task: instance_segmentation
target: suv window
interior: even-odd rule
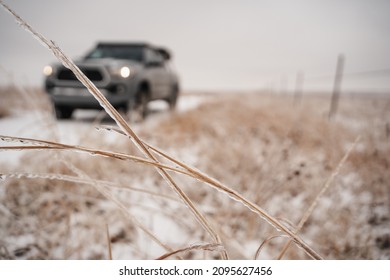
[[[124,59],[131,60],[139,62],[143,62],[143,48],[139,46],[99,46],[88,54],[85,59],[103,58],[107,58]]]
[[[148,48],[147,47],[145,57],[146,55],[146,61],[149,63],[155,63],[161,65],[163,65],[164,61],[164,59],[160,53],[153,49]]]

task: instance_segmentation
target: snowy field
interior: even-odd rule
[[[165,102],[150,103],[150,114],[144,122],[130,125],[143,140],[216,179],[259,206],[293,232],[305,214],[308,218],[297,234],[314,250],[325,259],[390,259],[390,99],[386,97],[346,97],[341,99],[338,115],[328,122],[329,98],[321,96],[305,96],[300,104],[293,106],[292,97],[262,94],[234,94],[224,95],[189,94],[181,96],[176,113],[168,112]],[[280,257],[287,240],[285,234],[276,230],[256,214],[229,196],[185,175],[170,172],[175,182],[207,220],[220,238],[219,244],[214,240],[153,167],[132,162],[82,153],[70,149],[54,150],[0,151],[0,172],[3,178],[0,184],[0,257],[6,259],[149,259],[164,257],[171,252],[170,258],[197,259],[219,259],[224,249],[232,259],[272,259]],[[42,139],[104,151],[111,151],[138,156],[142,156],[127,138],[115,132],[102,129],[116,124],[98,111],[78,110],[72,120],[57,121],[50,115],[50,106],[43,101],[38,104],[18,105],[19,109],[4,115],[0,120],[0,135]],[[300,248],[292,244],[282,257],[289,259],[305,259],[310,257]],[[30,145],[26,143],[2,141],[2,146]],[[351,147],[346,162],[339,163]],[[164,165],[171,163],[159,158]]]

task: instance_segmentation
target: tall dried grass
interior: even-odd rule
[[[105,200],[116,206],[115,219],[120,213],[126,217],[127,226],[117,232],[107,234],[107,224],[116,223],[106,213],[97,219],[97,224],[93,228],[101,228],[100,233],[94,235],[96,241],[110,239],[108,259],[112,257],[111,242],[121,240],[131,243],[133,254],[143,258],[148,256],[133,242],[141,232],[165,250],[160,259],[181,254],[184,258],[194,258],[194,251],[212,251],[225,259],[229,257],[238,258],[248,257],[247,251],[256,251],[256,258],[266,249],[267,256],[284,254],[283,244],[274,244],[275,229],[289,238],[309,256],[316,259],[322,258],[312,247],[320,247],[327,257],[335,257],[334,252],[340,247],[337,238],[331,240],[333,252],[327,251],[322,245],[319,233],[320,223],[324,221],[339,229],[328,215],[311,216],[315,207],[321,208],[319,199],[335,180],[336,175],[341,176],[343,166],[349,156],[357,162],[360,155],[345,149],[344,144],[353,142],[357,133],[345,131],[342,125],[328,123],[320,107],[312,108],[313,104],[323,104],[316,99],[299,110],[292,110],[287,101],[267,96],[234,96],[225,101],[206,104],[198,109],[187,113],[174,115],[147,131],[142,131],[143,138],[154,141],[167,152],[142,140],[99,91],[61,50],[58,46],[43,37],[0,0],[1,5],[17,19],[18,23],[48,48],[67,67],[72,70],[115,122],[119,128],[103,129],[103,133],[122,133],[125,140],[131,140],[144,157],[132,156],[136,151],[124,144],[120,147],[131,154],[50,141],[10,136],[1,136],[2,140],[9,140],[16,146],[2,146],[2,150],[35,150],[40,155],[30,159],[34,163],[41,157],[53,163],[50,167],[38,167],[32,172],[22,173],[13,171],[1,174],[7,180],[5,209],[13,209],[7,214],[24,216],[29,209],[29,201],[33,201],[49,190],[57,195],[49,196],[44,201],[50,223],[58,222],[68,225],[62,232],[58,232],[58,241],[72,238],[74,211],[99,211],[99,205]],[[195,239],[202,241],[204,245],[187,245],[174,249],[172,240],[160,240],[163,234],[154,233],[133,214],[141,209],[150,213],[159,212],[158,220],[167,221],[166,217],[188,234],[188,241],[193,244]],[[121,186],[128,185],[129,178],[135,178],[152,189],[142,191],[138,188],[126,188],[132,192],[124,197]],[[34,247],[40,252],[31,255],[40,258],[59,257],[45,251],[52,247],[59,248],[60,244],[41,244]],[[178,195],[180,203],[174,206],[167,202],[175,201],[162,186],[161,179],[147,167],[154,167],[165,183]],[[63,257],[83,258],[82,252],[68,240],[64,247],[68,248]],[[188,158],[188,153],[196,155],[196,165],[207,171],[207,174],[177,159],[181,157]],[[140,194],[145,192],[148,199],[159,211],[135,204]],[[69,200],[66,190],[87,199],[85,203]],[[299,250],[289,250],[288,258],[306,258]],[[301,232],[315,245],[308,245],[298,234],[305,223],[308,230]],[[200,227],[196,227],[186,215],[190,211]],[[54,187],[48,187],[48,179],[62,181]],[[55,151],[56,165],[51,157],[45,158],[49,151]],[[83,190],[76,187],[82,184],[93,186]],[[207,185],[219,191],[214,193],[202,185]],[[106,256],[97,254],[86,258],[103,258]],[[65,202],[58,200],[57,196],[65,194]],[[78,151],[77,156],[69,156],[69,151]],[[348,224],[348,214],[341,217]],[[31,191],[36,183],[39,192]],[[304,206],[313,203],[306,213]],[[240,244],[244,240],[250,240],[249,244]],[[57,208],[61,210],[59,215],[53,210]],[[26,183],[33,178],[35,183]],[[257,250],[259,243],[263,251]],[[36,208],[32,214],[40,212]],[[10,253],[6,252],[7,257],[11,258]],[[328,183],[323,184],[327,176]],[[234,187],[228,187],[223,181]],[[310,233],[311,228],[317,232]],[[83,158],[80,152],[86,153]],[[107,177],[113,181],[107,182]]]

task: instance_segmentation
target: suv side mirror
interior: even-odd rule
[[[159,48],[158,47],[157,52],[159,52],[162,57],[166,60],[170,60],[171,59],[171,55],[169,51],[167,49],[163,48]]]

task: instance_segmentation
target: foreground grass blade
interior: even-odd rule
[[[176,250],[172,252],[168,253],[165,254],[157,258],[156,260],[161,260],[166,259],[172,256],[180,253],[187,252],[195,250],[212,251],[217,251],[222,249],[223,251],[223,246],[222,248],[221,244],[205,244],[203,245],[194,245]]]
[[[15,150],[19,151],[26,150],[54,150],[73,151],[85,153],[95,156],[99,156],[122,160],[129,160],[134,162],[157,167],[183,174],[191,177],[191,174],[182,169],[166,165],[161,163],[130,155],[114,152],[94,149],[77,145],[73,145],[65,144],[60,143],[51,141],[28,138],[9,136],[0,135],[0,140],[8,142],[18,142],[24,144],[34,144],[34,146],[0,146],[0,150]]]

